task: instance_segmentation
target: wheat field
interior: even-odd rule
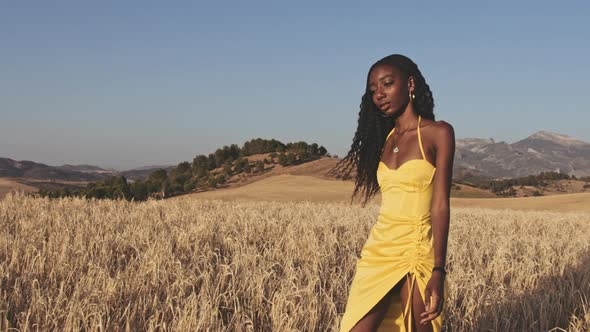
[[[29,197],[21,194],[8,194],[0,203],[0,326],[2,331],[132,331],[336,331],[344,309],[357,258],[378,213],[378,204],[363,208],[345,203],[313,202],[224,201],[192,198],[138,203],[122,201],[87,201],[77,198],[53,200]],[[448,252],[449,274],[449,292],[445,303],[446,329],[452,331],[588,331],[590,324],[590,213],[533,212],[452,207]]]

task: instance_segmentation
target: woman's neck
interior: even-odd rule
[[[418,120],[418,118],[413,109],[412,105],[410,103],[401,115],[399,115],[395,120],[395,124],[396,130],[403,132],[412,128],[416,128]]]

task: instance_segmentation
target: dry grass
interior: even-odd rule
[[[9,193],[16,190],[26,192],[34,192],[38,191],[38,188],[20,183],[9,178],[4,178],[0,177],[0,200]]]
[[[140,203],[120,201],[86,201],[79,199],[47,200],[9,194],[0,204],[0,329],[110,331],[125,330],[228,331],[336,331],[345,305],[358,254],[378,213],[378,204],[365,208],[338,203],[196,200],[151,201]],[[590,215],[582,213],[524,212],[501,210],[453,208],[449,244],[449,292],[446,304],[446,328],[455,331],[547,331],[553,328],[581,331],[590,329]]]
[[[262,200],[277,201],[303,201],[307,200],[317,202],[349,202],[354,186],[353,181],[328,180],[306,175],[281,174],[267,177],[240,187],[221,189],[179,196],[172,199],[207,199],[236,200],[251,200],[258,201]],[[532,197],[504,198],[480,198],[492,195],[482,190],[465,186],[460,190],[451,190],[451,206],[457,208],[479,208],[502,209],[509,208],[515,210],[572,212],[573,211],[590,213],[590,193],[579,193]],[[371,201],[376,204],[380,203],[381,197],[378,193]]]
[[[220,189],[185,195],[176,197],[171,199],[206,199],[235,200],[253,200],[258,201],[262,200],[277,201],[298,201],[311,200],[317,202],[323,202],[350,201],[351,194],[354,189],[354,184],[350,181],[330,180],[320,179],[314,176],[284,174],[268,177],[260,180],[240,187],[225,189]],[[375,197],[375,202],[381,199],[379,195]]]
[[[574,193],[570,194],[564,194],[533,197],[501,198],[451,198],[451,205],[456,208],[471,207],[495,209],[506,209],[530,211],[543,211],[566,212],[574,211],[590,213],[590,193]]]

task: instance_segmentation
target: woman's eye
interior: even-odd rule
[[[387,82],[383,85],[388,86],[394,85],[393,84],[393,82]]]

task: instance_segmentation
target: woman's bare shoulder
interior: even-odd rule
[[[436,121],[428,119],[424,119],[422,122],[421,128],[424,127],[428,127],[428,130],[432,132],[434,136],[444,135],[448,135],[454,132],[454,128],[451,124],[444,120],[440,120]]]
[[[444,120],[440,120],[436,121],[433,121],[432,126],[432,135],[437,142],[445,142],[447,143],[456,141],[455,140],[454,128],[451,124]]]
[[[440,142],[444,142],[448,143],[450,141],[454,141],[454,129],[451,124],[444,120],[440,120],[436,121],[428,119],[423,121],[422,127],[426,128],[427,134],[431,141],[436,142],[434,143]]]

